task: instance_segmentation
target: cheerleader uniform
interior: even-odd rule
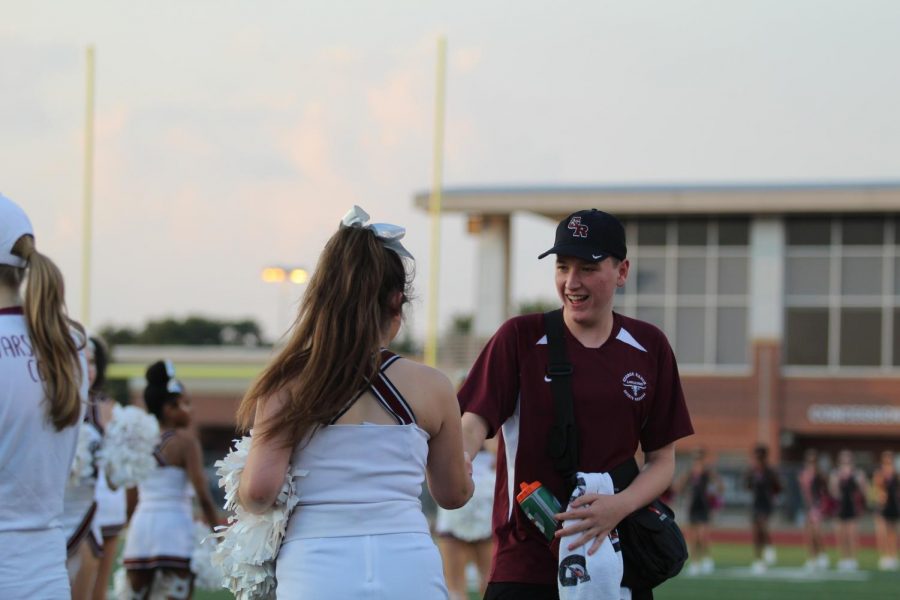
[[[492,517],[495,481],[494,454],[488,451],[480,451],[472,462],[475,489],[472,498],[461,508],[450,510],[438,507],[435,528],[436,532],[443,537],[451,537],[466,542],[472,543],[491,540],[492,530]]]
[[[886,497],[885,502],[880,511],[881,515],[885,520],[893,523],[900,519],[900,481],[896,473],[884,479],[882,484]]]
[[[412,410],[384,372],[398,357],[384,350],[382,367],[370,390],[396,421],[396,425],[372,424],[332,424],[321,427],[295,449],[291,463],[297,486],[299,501],[290,518],[285,536],[276,561],[277,598],[284,600],[300,598],[352,598],[362,600],[421,600],[446,599],[448,594],[444,581],[441,557],[433,541],[419,499],[425,477],[429,435],[417,425]]]
[[[101,539],[105,539],[117,536],[124,527],[127,521],[126,496],[125,488],[121,487],[114,490],[110,488],[105,477],[98,477],[95,490],[96,510],[94,519],[100,531]],[[99,425],[98,403],[104,398],[96,398],[93,406],[95,413],[95,421],[102,434],[104,429]]]
[[[95,499],[95,490],[99,480],[106,479],[98,476],[97,466],[95,456],[102,444],[102,429],[99,422],[96,404],[89,403],[79,435],[89,436],[88,444],[94,473],[89,477],[85,477],[74,484],[70,481],[66,488],[64,499],[63,526],[67,534],[67,556],[71,558],[75,556],[82,541],[86,541],[95,557],[102,556],[102,538],[99,524],[95,518],[97,506]]]
[[[66,534],[62,526],[63,498],[80,426],[76,424],[57,431],[47,418],[44,389],[39,378],[22,308],[0,309],[0,435],[0,574],[0,599],[48,599],[69,598],[70,591],[66,567]],[[82,376],[81,398],[87,400],[87,378]],[[84,355],[79,355],[82,373],[88,372]]]
[[[123,562],[126,570],[169,569],[189,569],[191,556],[194,549],[192,495],[187,473],[183,468],[166,464],[161,452],[166,443],[175,435],[175,431],[167,431],[163,435],[154,455],[159,466],[138,486],[139,500],[132,518],[123,554]]]
[[[863,506],[862,491],[854,473],[848,475],[840,477],[838,486],[839,492],[839,497],[838,518],[842,521],[847,521],[855,519],[861,515],[863,511]]]

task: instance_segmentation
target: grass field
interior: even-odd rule
[[[719,544],[712,548],[717,570],[711,575],[689,576],[685,572],[655,590],[656,600],[900,600],[900,572],[884,573],[875,570],[877,557],[872,550],[863,550],[860,555],[861,570],[855,573],[839,573],[833,570],[825,572],[807,573],[801,568],[806,556],[801,547],[778,547],[778,564],[763,575],[751,575],[748,568],[753,559],[751,546],[736,544]],[[226,600],[232,597],[225,591],[213,593],[198,591],[194,597],[198,600]],[[476,600],[479,596],[472,594],[469,598]],[[832,562],[837,557],[832,553]]]

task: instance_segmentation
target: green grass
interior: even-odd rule
[[[875,570],[877,557],[873,550],[863,550],[859,556],[861,571],[847,575],[831,571],[806,575],[801,569],[806,557],[802,547],[778,547],[778,564],[763,575],[754,576],[747,573],[746,569],[753,560],[752,549],[749,545],[719,544],[712,547],[717,571],[710,575],[689,576],[684,572],[655,590],[654,597],[659,600],[852,600],[897,600],[900,596],[900,573],[885,573]],[[836,560],[836,554],[831,551],[832,565]]]
[[[875,570],[877,557],[873,550],[862,550],[859,557],[861,570],[857,574],[845,576],[832,570],[822,574],[817,573],[807,576],[800,570],[806,557],[801,547],[778,547],[778,565],[764,575],[756,576],[749,575],[746,570],[753,559],[751,546],[736,544],[718,544],[712,547],[717,571],[710,575],[688,576],[686,567],[682,574],[657,588],[654,593],[656,600],[895,600],[900,599],[900,572],[885,573]],[[213,592],[197,591],[194,595],[195,600],[226,600],[233,597],[226,591]],[[479,600],[479,595],[471,594],[470,600]],[[836,560],[836,554],[831,551],[832,565]]]

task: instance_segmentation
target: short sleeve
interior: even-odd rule
[[[485,419],[489,428],[488,437],[493,437],[502,425],[514,413],[519,392],[519,375],[518,334],[514,319],[504,323],[487,343],[475,362],[458,394],[461,411],[474,413]]]
[[[649,415],[641,430],[641,446],[644,452],[651,452],[694,433],[686,405],[674,353],[663,335],[659,347],[656,392]]]

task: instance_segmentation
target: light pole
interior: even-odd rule
[[[290,302],[290,288],[291,284],[302,285],[308,281],[308,272],[305,268],[297,266],[265,266],[261,272],[261,278],[263,282],[278,284],[280,289],[278,299],[277,327],[280,328],[284,326],[286,331],[290,329],[291,323],[288,314],[288,309]]]

